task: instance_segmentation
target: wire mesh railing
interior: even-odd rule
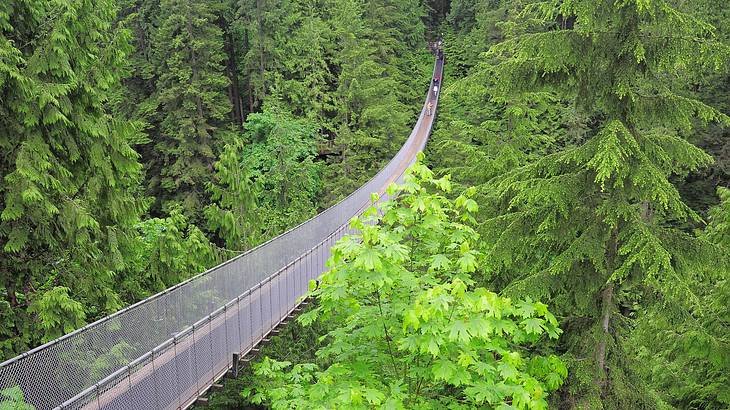
[[[383,192],[389,184],[399,179],[425,145],[434,117],[426,114],[426,104],[432,101],[434,113],[438,100],[431,92],[432,82],[421,113],[411,135],[393,159],[373,178],[345,199],[295,228],[245,253],[171,288],[67,335],[0,364],[0,390],[20,386],[26,402],[41,410],[57,408],[80,409],[154,409],[185,408],[232,366],[232,353],[246,353],[255,346],[295,308],[307,290],[309,281],[318,277],[324,270],[331,246],[348,232],[347,222],[370,204],[370,192]],[[441,62],[437,60],[433,74],[441,74]]]

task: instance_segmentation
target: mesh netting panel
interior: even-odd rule
[[[425,115],[424,107],[411,135],[393,159],[371,180],[341,202],[295,228],[250,251],[178,285],[70,334],[8,361],[0,365],[0,390],[20,385],[27,402],[42,410],[58,407],[80,409],[161,409],[185,407],[231,366],[231,353],[246,352],[267,335],[269,331],[288,315],[308,289],[308,282],[322,274],[332,245],[351,230],[345,225],[369,205],[371,192],[383,192],[388,185],[401,179],[404,171],[415,159],[416,154],[424,148],[433,119]],[[437,61],[434,71],[441,73],[441,64]],[[426,100],[438,104],[430,92]]]

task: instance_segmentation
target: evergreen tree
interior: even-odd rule
[[[716,193],[716,186],[730,186],[730,128],[723,124],[710,123],[705,126],[700,125],[688,139],[714,157],[715,162],[708,167],[692,174],[682,181],[678,181],[681,194],[692,208],[706,216],[708,209],[720,201]],[[708,69],[703,72],[696,85],[692,86],[695,97],[730,115],[730,64],[726,64],[721,70]],[[730,9],[720,2],[708,0],[698,0],[692,9],[698,16],[705,19],[716,28],[717,36],[725,45],[730,44]]]
[[[126,260],[126,268],[120,278],[119,292],[127,303],[136,302],[177,284],[233,256],[222,252],[213,245],[202,231],[188,221],[179,208],[173,208],[167,218],[150,218],[140,222],[135,227],[135,247]]]
[[[546,155],[581,142],[585,136],[586,126],[574,109],[574,105],[554,92],[537,92],[506,98],[495,91],[496,62],[486,61],[472,68],[469,75],[461,79],[451,80],[441,93],[439,120],[428,148],[432,163],[442,172],[452,174],[457,184],[482,186],[492,179],[519,166],[525,165]]]
[[[424,95],[423,91],[427,86],[431,73],[433,58],[425,49],[425,32],[426,28],[424,22],[427,16],[427,11],[423,1],[417,0],[374,0],[368,2],[364,10],[363,17],[369,30],[367,37],[372,41],[371,46],[375,48],[374,61],[385,68],[385,75],[402,85],[394,90],[399,101],[413,108],[420,108]],[[413,119],[417,118],[418,110],[413,110],[411,114]]]
[[[712,158],[680,137],[691,129],[694,121],[728,120],[721,113],[684,93],[678,80],[690,77],[703,67],[718,67],[726,56],[725,49],[713,39],[712,27],[663,0],[614,2],[581,0],[569,2],[537,2],[525,8],[523,15],[554,26],[546,32],[520,34],[496,46],[491,53],[503,59],[498,68],[498,92],[506,97],[546,90],[574,96],[578,108],[599,125],[583,144],[550,154],[494,180],[488,188],[493,207],[482,234],[491,246],[487,253],[492,279],[506,287],[506,294],[530,294],[548,299],[566,319],[560,349],[565,350],[572,376],[563,393],[559,407],[604,408],[630,408],[653,407],[657,403],[637,385],[624,344],[632,298],[637,287],[646,286],[678,301],[691,300],[685,272],[676,264],[684,249],[674,245],[687,237],[671,225],[676,221],[695,220],[699,216],[683,203],[669,176],[681,176],[708,164]]]
[[[128,56],[125,75],[122,80],[123,87],[119,88],[113,95],[112,106],[116,115],[120,115],[135,121],[139,121],[147,129],[151,126],[158,107],[152,96],[154,92],[157,75],[155,33],[160,19],[159,0],[119,0],[118,25],[131,31],[132,35],[130,42],[134,49],[132,53]],[[150,138],[146,138],[136,142],[138,151],[142,154],[143,158],[149,156],[144,149]]]
[[[113,2],[105,0],[11,1],[0,3],[0,172],[0,286],[6,299],[0,305],[2,324],[2,356],[6,357],[81,326],[85,321],[114,311],[122,305],[116,286],[117,274],[125,268],[133,227],[143,209],[143,203],[135,197],[135,188],[140,178],[138,156],[129,145],[138,132],[134,127],[107,114],[104,108],[111,89],[118,87],[124,60],[129,52],[129,33],[125,30],[111,31],[115,10]]]
[[[334,135],[331,146],[332,154],[326,174],[329,181],[324,204],[330,204],[352,192],[374,174],[396,153],[408,134],[415,111],[412,107],[421,106],[423,94],[417,91],[425,88],[426,70],[430,68],[428,62],[415,63],[412,50],[419,46],[417,39],[423,35],[423,24],[419,21],[413,21],[413,16],[402,16],[409,2],[386,2],[380,7],[373,3],[367,6],[357,1],[341,1],[333,11],[332,21],[334,38],[337,45],[332,60],[338,65],[337,88],[334,94],[334,107],[336,114],[332,122],[331,131]],[[413,67],[421,67],[418,72],[413,72]],[[396,39],[407,39],[403,43]],[[383,15],[388,9],[391,14]]]
[[[242,21],[238,17],[237,8],[238,0],[223,0],[222,11],[220,14],[218,23],[223,33],[224,52],[226,53],[225,66],[225,74],[229,80],[228,93],[229,101],[233,108],[231,112],[231,120],[239,129],[242,127],[247,111],[244,102],[243,87],[240,67],[243,53],[245,49],[245,42],[241,40],[245,38],[245,28]]]
[[[277,47],[291,38],[291,26],[285,16],[293,14],[292,6],[293,2],[277,0],[270,1],[260,0],[240,0],[239,16],[245,21],[247,49],[243,59],[244,78],[246,79],[249,111],[254,112],[261,107],[266,96],[270,94],[270,72],[277,71],[280,54]]]
[[[711,210],[709,226],[701,237],[687,253],[687,257],[679,261],[695,274],[688,286],[697,302],[686,310],[683,304],[668,303],[660,298],[653,304],[645,303],[643,311],[638,313],[638,325],[632,336],[631,344],[636,355],[646,366],[637,366],[637,371],[646,378],[664,401],[678,408],[724,409],[730,406],[730,323],[730,212],[730,190],[720,187],[718,192],[723,202]]]
[[[222,145],[222,135],[231,106],[225,92],[229,83],[224,74],[224,58],[222,33],[217,24],[221,6],[220,2],[200,1],[162,0],[160,4],[160,24],[155,34],[155,57],[158,62],[156,88],[154,98],[159,111],[159,136],[152,136],[155,150],[149,171],[154,173],[153,184],[160,184],[152,191],[162,201],[163,209],[169,207],[171,203],[181,204],[186,214],[196,220],[197,214],[206,202],[205,188],[213,173],[212,165]]]
[[[323,127],[327,126],[326,112],[331,110],[332,93],[329,88],[333,85],[332,74],[328,65],[327,49],[334,46],[330,38],[331,29],[325,13],[318,4],[310,1],[292,2],[295,9],[290,11],[281,22],[282,28],[288,29],[286,40],[277,44],[277,50],[280,56],[278,69],[270,71],[270,100],[285,103],[294,115],[320,122]]]
[[[443,46],[449,62],[445,67],[447,71],[447,77],[452,81],[465,76],[469,70],[480,62],[482,54],[493,44],[501,41],[504,36],[502,28],[511,15],[511,11],[518,9],[519,2],[515,1],[499,0],[479,1],[471,0],[454,0],[451,4],[451,9],[444,24],[444,42]]]
[[[212,203],[205,208],[205,215],[210,229],[217,232],[229,250],[244,250],[252,247],[260,242],[261,226],[262,221],[259,217],[257,204],[261,191],[253,179],[252,170],[246,167],[247,164],[243,161],[246,144],[242,138],[237,138],[226,144],[218,160],[214,165],[216,172],[213,180],[209,185]]]

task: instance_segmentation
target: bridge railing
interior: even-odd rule
[[[20,386],[27,402],[40,410],[57,408],[130,409],[185,408],[230,367],[233,353],[246,353],[296,307],[299,299],[306,293],[309,281],[324,271],[330,247],[347,232],[347,222],[369,204],[371,192],[382,192],[391,183],[399,179],[425,145],[433,119],[426,115],[425,104],[411,135],[393,159],[373,178],[339,203],[289,231],[245,253],[164,291],[60,338],[0,364],[0,390]],[[429,91],[426,101],[433,100],[435,112],[437,101]],[[437,60],[433,70],[440,73],[441,65]]]

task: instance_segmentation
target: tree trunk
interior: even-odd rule
[[[601,306],[602,310],[601,317],[601,326],[603,333],[597,349],[597,357],[599,374],[598,383],[604,394],[608,384],[608,372],[609,370],[606,364],[606,353],[607,341],[611,336],[609,329],[610,319],[613,308],[613,303],[614,285],[611,281],[604,289],[601,293]]]
[[[7,300],[10,305],[11,308],[16,308],[18,305],[17,297],[15,289],[15,284],[12,280],[8,280],[5,284],[6,292],[7,296]]]
[[[258,35],[259,61],[259,73],[261,81],[261,94],[259,98],[262,102],[266,94],[265,73],[265,58],[264,35],[263,10],[264,4],[264,0],[256,0],[256,9],[257,31]]]
[[[228,23],[221,15],[219,24],[224,34],[224,46],[227,56],[226,69],[226,73],[230,81],[228,89],[229,99],[233,109],[231,113],[232,119],[240,129],[243,123],[243,117],[242,100],[240,96],[240,85],[238,77],[238,70],[236,56],[236,50],[233,37]]]
[[[642,219],[646,222],[650,221],[653,213],[651,209],[650,204],[648,201],[643,201],[641,204],[641,215]]]
[[[610,322],[611,316],[614,310],[614,295],[615,285],[610,278],[616,268],[616,259],[618,251],[618,228],[614,228],[608,243],[606,256],[607,270],[608,277],[607,282],[601,293],[601,306],[600,325],[602,332],[596,351],[597,368],[596,383],[600,388],[603,396],[607,392],[608,384],[608,374],[610,370],[606,362],[607,356],[607,347],[608,341],[612,336],[610,329]]]

